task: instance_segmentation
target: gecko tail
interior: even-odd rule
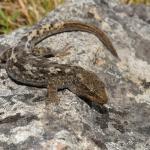
[[[87,24],[88,23],[83,23],[79,21],[59,21],[57,22],[56,22],[44,25],[40,28],[38,30],[34,30],[27,36],[26,37],[26,45],[29,45],[29,48],[27,49],[31,49],[40,42],[49,37],[53,35],[54,35],[65,32],[79,31],[86,32],[93,34],[101,41],[108,50],[109,51],[110,51],[112,55],[118,59],[120,59],[115,48],[114,47],[111,41],[105,32],[103,31],[99,28],[93,25]]]

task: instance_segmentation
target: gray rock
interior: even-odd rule
[[[81,66],[96,73],[99,77],[105,83],[109,101],[103,108],[92,103],[82,100],[68,90],[64,90],[59,92],[60,101],[59,105],[54,105],[46,106],[45,101],[47,90],[33,87],[28,87],[24,85],[19,85],[8,78],[4,67],[1,67],[0,76],[0,82],[1,86],[0,93],[0,149],[9,150],[22,150],[29,149],[44,150],[48,149],[53,150],[62,150],[66,149],[71,150],[117,150],[115,149],[124,150],[150,150],[150,58],[150,29],[148,7],[142,6],[130,6],[120,5],[119,0],[108,1],[110,0],[66,0],[65,4],[59,7],[50,13],[33,27],[26,29],[20,29],[9,35],[0,37],[0,53],[5,48],[17,44],[24,33],[29,31],[41,24],[47,23],[56,20],[79,20],[83,22],[92,23],[96,25],[107,33],[116,49],[122,61],[116,61],[114,57],[108,52],[101,42],[94,36],[88,33],[76,32],[60,34],[49,38],[40,43],[39,46],[48,46],[55,51],[60,51],[68,47],[69,54],[55,61],[62,63],[67,63]],[[142,10],[143,14],[138,12]]]

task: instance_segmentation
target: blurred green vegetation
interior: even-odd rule
[[[123,0],[124,3],[129,4],[144,4],[149,5],[150,4],[150,0]]]
[[[64,0],[0,0],[0,34],[8,33],[9,32],[21,26],[30,25],[34,24],[36,22],[42,18],[44,16],[51,10],[58,6],[59,4],[63,3]]]
[[[44,16],[51,10],[58,6],[60,4],[64,2],[64,0],[0,0],[0,34],[1,34],[7,33],[21,26],[25,26],[34,24]],[[141,3],[146,4],[150,4],[150,0],[121,0],[126,4],[139,4]]]

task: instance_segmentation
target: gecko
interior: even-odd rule
[[[67,64],[59,64],[51,61],[47,58],[42,56],[41,49],[39,53],[35,46],[42,41],[47,38],[53,35],[64,32],[77,31],[81,31],[90,33],[95,35],[106,47],[116,58],[119,58],[116,51],[108,37],[102,30],[95,26],[77,21],[58,21],[40,26],[38,26],[28,33],[22,37],[19,43],[15,47],[10,49],[3,54],[2,59],[6,60],[6,71],[9,77],[16,82],[25,85],[43,88],[48,88],[48,100],[51,102],[59,102],[58,93],[57,93],[59,89],[68,89],[79,97],[87,99],[91,101],[95,102],[100,105],[107,103],[108,99],[106,92],[105,85],[94,72],[86,70],[80,66],[76,66]]]

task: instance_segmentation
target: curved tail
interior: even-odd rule
[[[50,36],[60,33],[65,32],[77,31],[81,31],[91,33],[95,35],[105,46],[112,54],[114,56],[119,59],[118,55],[116,51],[116,50],[112,44],[112,43],[106,34],[100,29],[95,26],[84,23],[82,23],[78,21],[64,21],[66,22],[61,21],[59,22],[52,23],[50,24],[43,25],[38,29],[34,29],[36,30],[31,31],[27,37],[26,48],[31,48],[33,47],[40,42],[45,39],[49,37]]]

